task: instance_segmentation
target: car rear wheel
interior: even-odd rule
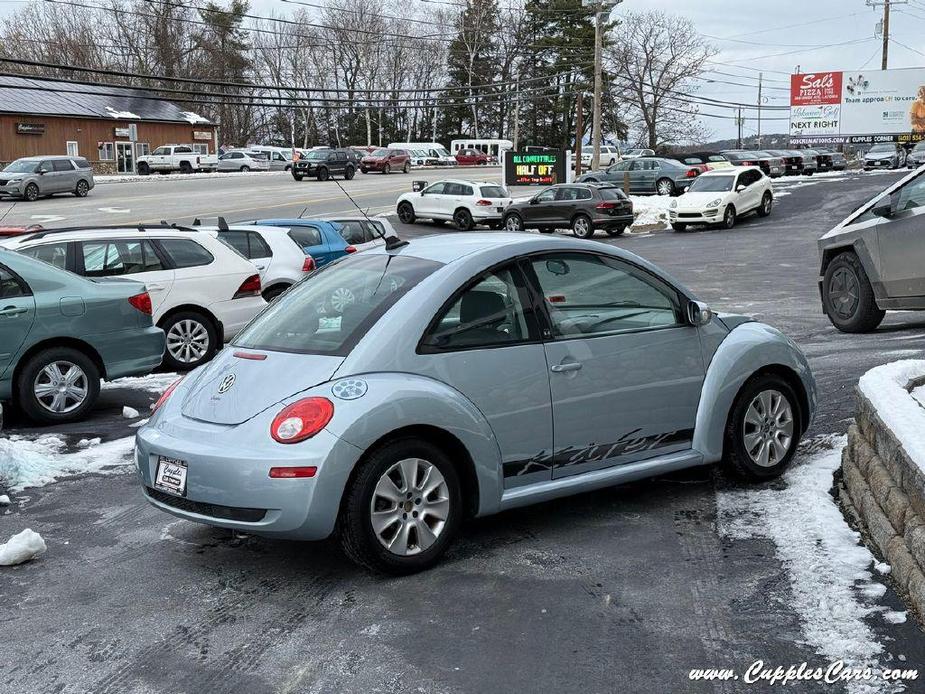
[[[29,419],[48,424],[79,420],[94,406],[100,390],[100,371],[94,362],[84,353],[72,348],[58,347],[41,351],[29,359],[20,372],[17,381],[17,400]]]
[[[345,554],[354,561],[375,571],[398,575],[408,574],[423,570],[435,564],[453,540],[462,518],[462,494],[458,475],[452,463],[443,451],[429,442],[418,438],[405,438],[388,443],[374,451],[360,464],[343,500],[337,531]]]
[[[187,371],[195,368],[211,359],[217,348],[217,332],[211,321],[200,313],[191,311],[173,314],[161,326],[166,334],[166,348],[163,361],[166,367],[175,371]]]
[[[591,238],[594,234],[594,229],[590,218],[587,215],[581,214],[575,217],[572,221],[571,227],[574,235],[579,238],[586,239]]]
[[[763,217],[767,217],[771,212],[773,204],[773,195],[769,192],[765,192],[762,198],[761,204],[757,211],[758,216]]]
[[[249,166],[245,165],[244,165],[240,167],[239,171],[243,173],[249,172],[251,170]]]
[[[504,228],[509,231],[515,232],[524,230],[524,225],[523,220],[519,214],[515,213],[511,213],[504,218]]]
[[[360,168],[361,173],[366,174],[368,173],[368,169],[363,167]]]
[[[383,168],[383,174],[389,174],[391,170],[389,164],[385,164]]]
[[[727,229],[731,229],[735,227],[736,221],[736,211],[733,205],[728,205],[725,210],[723,217],[722,226]]]
[[[137,170],[139,175],[146,176],[150,174],[150,167],[146,162],[142,162],[138,164]]]
[[[675,188],[674,183],[669,179],[663,178],[656,181],[656,191],[658,195],[669,196],[675,194]]]
[[[180,172],[184,174],[191,174],[193,171],[192,167],[190,163],[186,161],[182,161],[180,164]]]
[[[262,295],[265,301],[269,303],[274,300],[288,289],[289,285],[276,285],[266,289]]]
[[[744,385],[733,404],[726,427],[724,447],[724,462],[728,470],[738,477],[752,481],[762,481],[777,477],[784,471],[794,455],[802,433],[799,406],[799,402],[793,389],[787,381],[776,375],[768,374],[755,377]]]
[[[471,213],[467,209],[461,208],[454,211],[453,220],[458,229],[462,231],[468,231],[475,227]]]
[[[295,181],[302,181],[304,177],[303,174],[299,173],[294,170],[293,169],[292,175]]]
[[[407,174],[410,172],[411,168],[410,162],[406,162],[403,167],[402,172],[403,170],[403,173]]]
[[[325,167],[320,167],[317,172],[317,181],[327,181],[329,177],[329,170]]]
[[[23,196],[26,201],[33,202],[38,199],[39,195],[39,190],[38,186],[34,183],[30,183],[24,188]]]
[[[416,219],[415,213],[412,204],[406,201],[399,204],[397,210],[399,220],[404,224],[413,224]]]
[[[854,253],[845,252],[834,258],[826,268],[823,281],[823,300],[827,314],[834,327],[843,332],[850,333],[860,333],[872,331],[877,328],[886,314],[877,306],[872,287],[861,262]]]
[[[89,191],[89,184],[84,180],[79,180],[76,185],[74,193],[76,197],[82,198],[87,196]]]
[[[355,170],[352,166],[348,166],[345,171],[344,178],[345,176],[345,180],[351,180],[354,178],[355,174]]]

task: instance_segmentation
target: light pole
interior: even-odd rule
[[[582,0],[582,7],[593,7],[595,12],[594,65],[593,101],[592,130],[592,156],[590,164],[590,170],[597,170],[599,163],[602,132],[601,121],[602,63],[602,45],[603,41],[602,30],[604,19],[623,0]]]

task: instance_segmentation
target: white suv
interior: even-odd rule
[[[618,146],[603,145],[600,147],[599,168],[604,168],[614,164],[622,160]],[[581,159],[583,169],[590,167],[593,154],[593,146],[589,144],[583,145]]]
[[[266,303],[261,294],[260,277],[254,265],[212,235],[166,227],[146,227],[142,229],[122,228],[90,228],[66,230],[46,230],[5,240],[3,246],[89,278],[119,276],[143,282],[151,296],[154,322],[167,333],[167,345],[163,364],[173,370],[190,370],[209,360],[223,342],[231,339]]]
[[[397,213],[401,223],[412,224],[418,219],[429,219],[439,224],[445,221],[453,221],[460,230],[470,230],[477,224],[484,224],[493,229],[501,229],[504,211],[513,201],[507,190],[499,184],[481,181],[472,181],[449,179],[436,182],[422,190],[404,194],[399,197],[397,203]]]

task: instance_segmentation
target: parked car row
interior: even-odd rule
[[[685,190],[700,172],[698,167],[684,164],[677,160],[664,157],[640,157],[631,159],[626,159],[604,169],[588,172],[576,178],[575,183],[594,183],[613,182],[622,184],[627,178],[629,182],[629,192],[633,194],[677,195]]]

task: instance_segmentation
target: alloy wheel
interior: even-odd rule
[[[89,382],[86,373],[77,365],[68,361],[54,361],[41,369],[35,379],[33,385],[33,392],[38,402],[44,409],[57,414],[62,414],[70,412],[80,407],[86,399],[89,392]]]
[[[426,460],[418,458],[409,458],[398,461],[381,476],[375,487],[370,504],[370,518],[373,531],[379,542],[390,552],[399,556],[415,555],[427,550],[436,542],[445,528],[450,508],[449,488],[444,477],[437,467]]]
[[[77,183],[76,191],[77,197],[85,197],[88,192],[88,184],[82,180]]]
[[[770,195],[766,195],[763,200],[763,211],[765,215],[769,214],[771,210],[772,204],[772,199]]]
[[[197,321],[186,319],[173,324],[167,332],[167,350],[174,359],[180,363],[189,364],[201,360],[209,351],[209,335],[206,327]]]
[[[858,307],[860,295],[860,288],[858,279],[854,272],[848,267],[839,267],[832,275],[829,285],[829,299],[830,307],[841,319],[849,319],[853,317]]]
[[[580,238],[588,238],[591,234],[591,225],[589,220],[584,217],[578,217],[573,224],[573,230],[576,236]]]
[[[793,409],[787,397],[778,390],[769,389],[758,393],[747,408],[743,426],[743,440],[746,451],[753,462],[762,467],[772,467],[782,462],[787,455],[794,440],[794,422]]]
[[[505,221],[505,228],[509,231],[523,231],[523,224],[521,218],[517,215],[510,215]]]
[[[671,195],[673,191],[673,185],[669,179],[663,179],[658,182],[657,187],[657,193],[660,195]]]

